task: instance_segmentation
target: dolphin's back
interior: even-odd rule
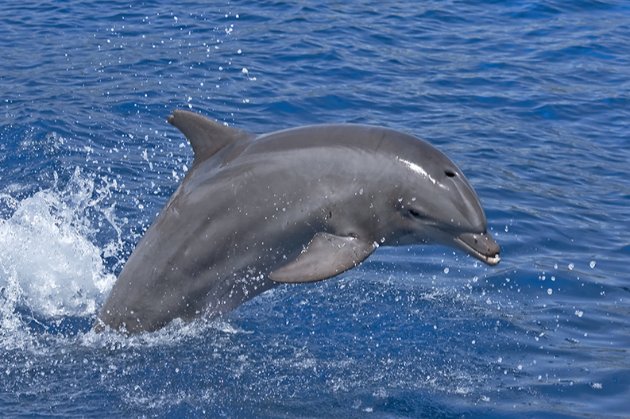
[[[306,126],[278,131],[257,137],[244,153],[283,151],[324,147],[340,147],[350,149],[358,149],[366,151],[374,151],[392,148],[393,142],[397,145],[421,146],[424,142],[412,136],[387,128],[368,125],[354,124],[323,124]]]

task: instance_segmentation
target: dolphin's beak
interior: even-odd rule
[[[455,238],[455,244],[460,248],[476,258],[492,266],[497,265],[500,261],[500,247],[488,232],[485,232],[480,234],[470,233],[465,233],[460,235]]]

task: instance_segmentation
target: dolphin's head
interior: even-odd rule
[[[487,221],[479,200],[475,192],[462,172],[447,156],[427,143],[414,138],[414,142],[404,155],[400,154],[395,156],[396,178],[399,182],[391,199],[396,209],[396,221],[398,233],[397,241],[402,244],[417,243],[438,243],[460,248],[472,256],[490,265],[495,265],[500,262],[500,248],[487,230]]]

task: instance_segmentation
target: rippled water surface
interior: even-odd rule
[[[0,8],[0,416],[116,416],[341,417],[561,416],[622,417],[630,413],[630,127],[630,5],[623,1],[561,1],[229,2],[20,2],[8,0]],[[257,297],[217,322],[174,323],[162,331],[131,337],[90,332],[91,324],[129,253],[184,176],[193,154],[182,136],[164,120],[174,108],[191,109],[256,134],[305,124],[343,122],[384,125],[423,137],[449,155],[463,169],[480,196],[492,230],[503,249],[501,265],[489,268],[458,252],[440,247],[381,248],[357,269],[322,283],[281,287]]]

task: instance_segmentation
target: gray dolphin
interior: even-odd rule
[[[280,283],[299,283],[324,280],[357,266],[381,245],[444,244],[459,248],[490,265],[500,263],[499,247],[488,232],[486,218],[477,196],[459,168],[441,152],[418,138],[383,127],[344,124],[308,126],[280,131],[256,137],[187,111],[176,110],[167,120],[187,137],[194,151],[194,161],[185,178],[130,256],[99,314],[100,325],[132,332],[157,330],[176,318],[188,320],[200,315],[213,316],[233,309],[243,302]]]

